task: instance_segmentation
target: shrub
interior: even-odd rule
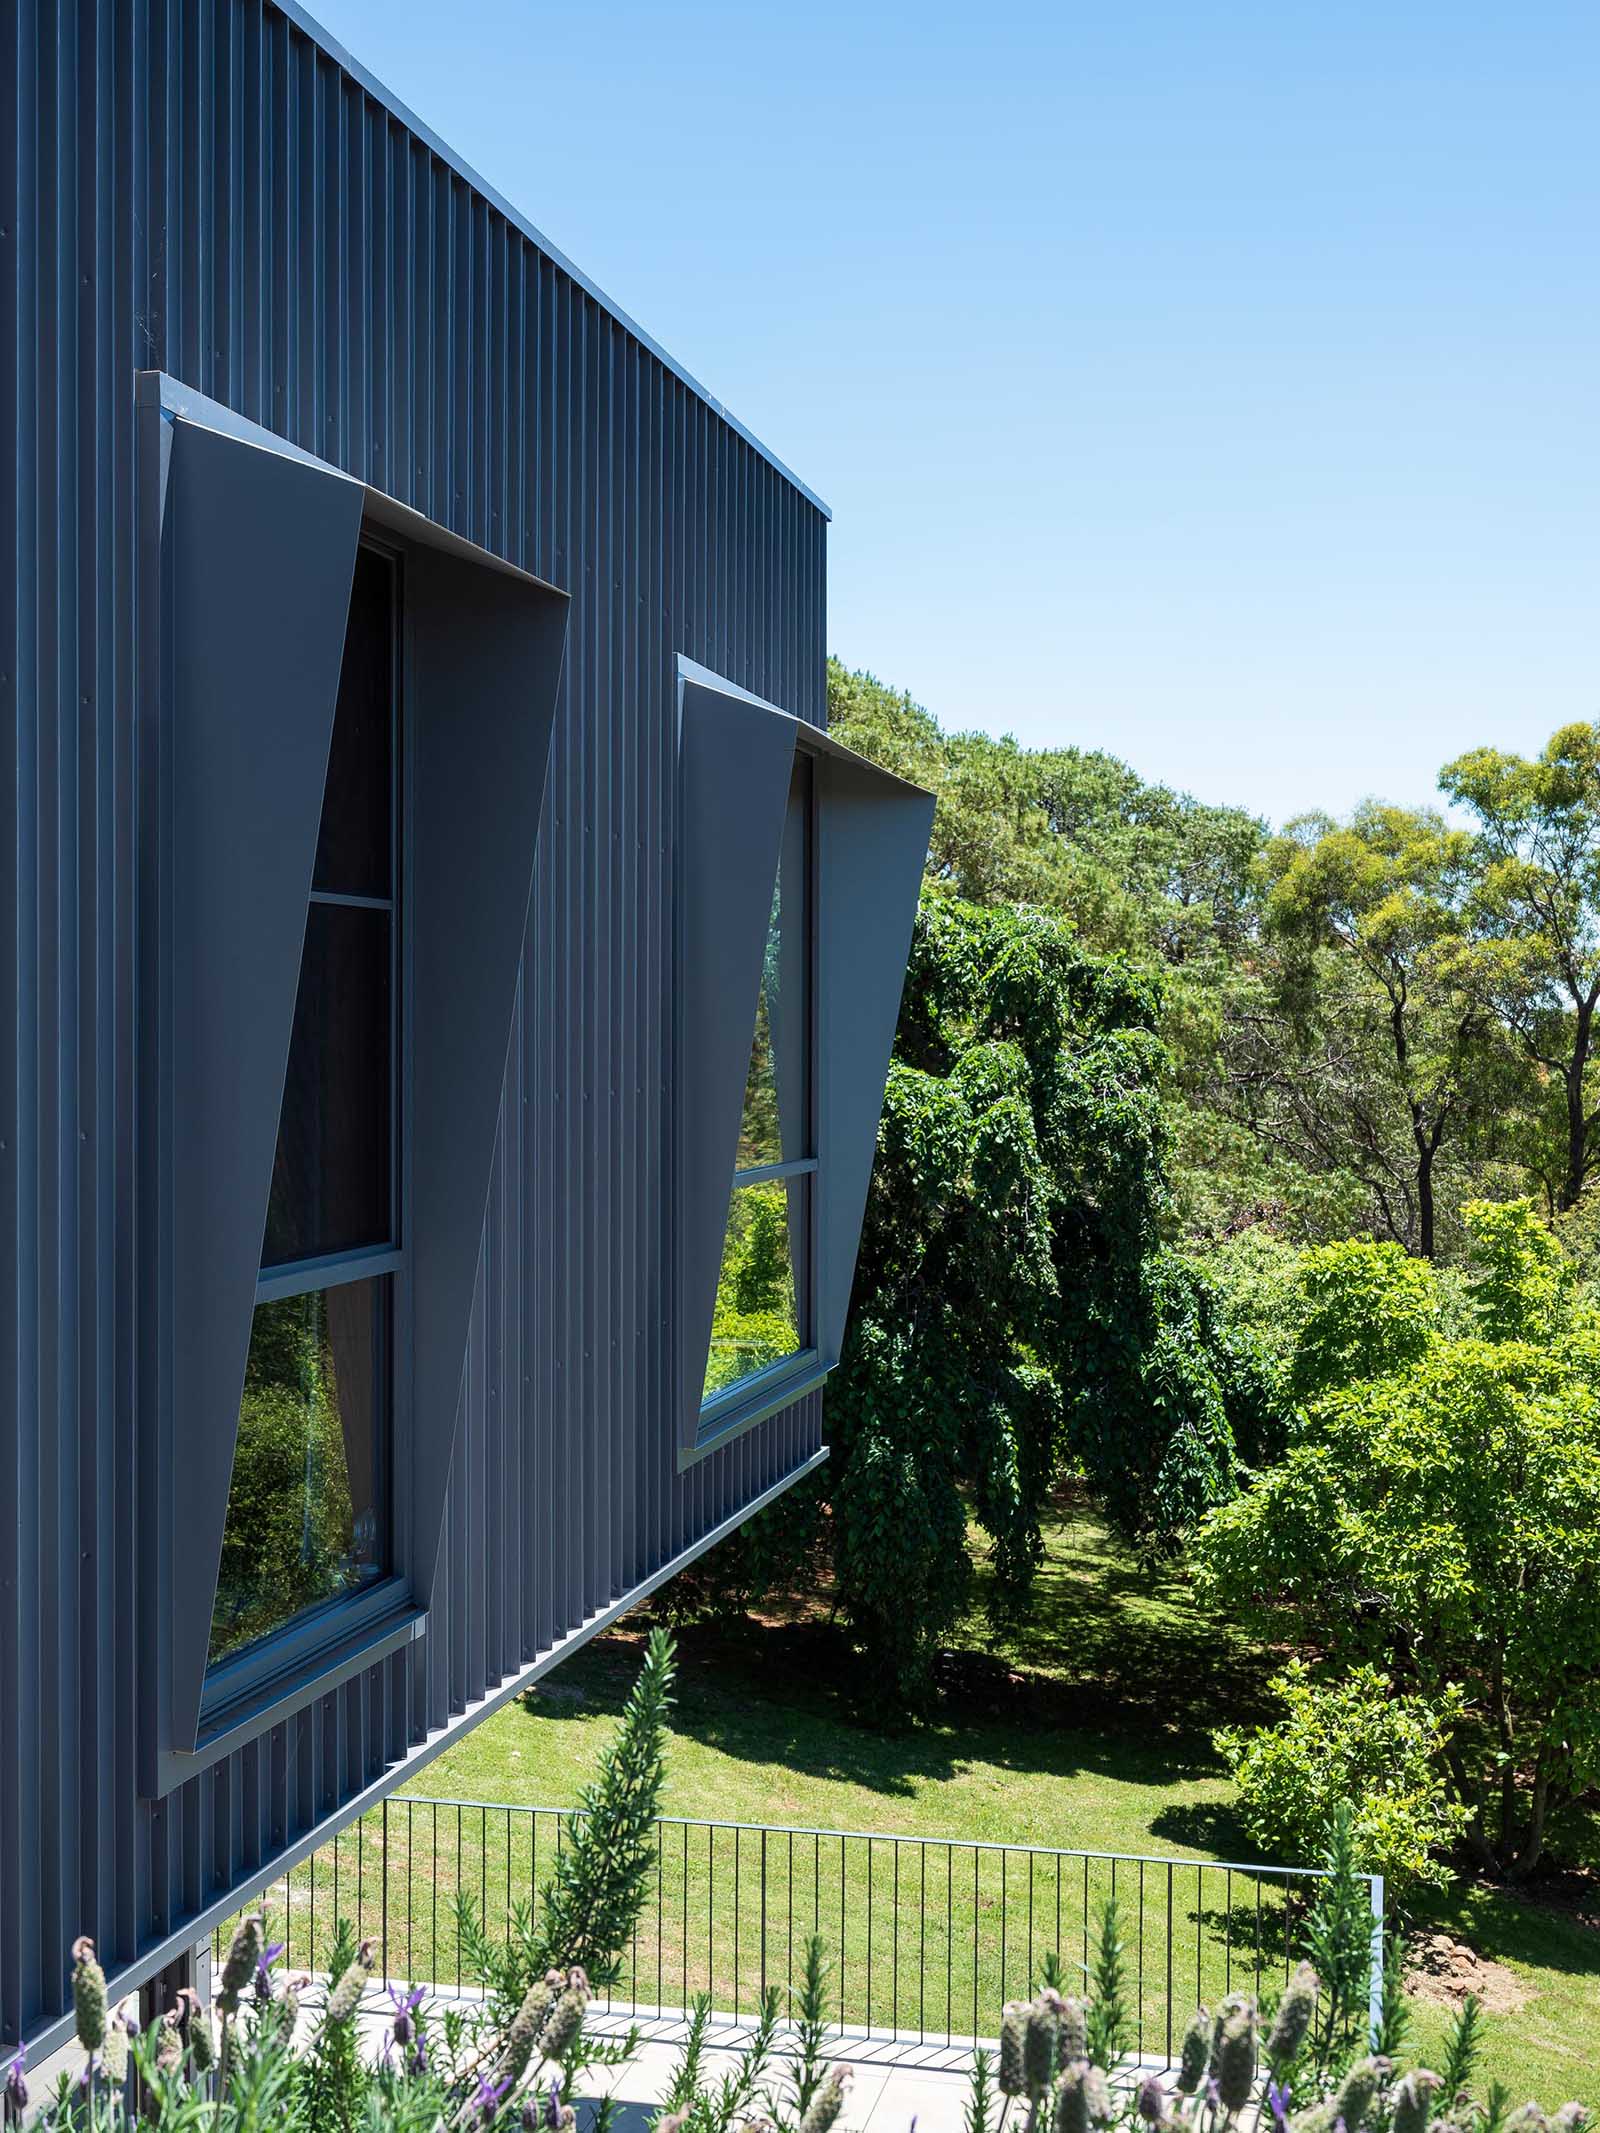
[[[1313,1305],[1294,1364],[1298,1384],[1320,1388],[1303,1409],[1286,1456],[1205,1523],[1193,1551],[1198,1589],[1208,1602],[1248,1627],[1291,1632],[1345,1666],[1374,1665],[1446,1725],[1439,1763],[1451,1800],[1465,1810],[1461,1842],[1480,1868],[1521,1880],[1540,1863],[1551,1818],[1600,1778],[1600,1345],[1595,1326],[1572,1306],[1569,1279],[1528,1208],[1463,1210],[1476,1253],[1472,1337],[1446,1339],[1438,1329],[1432,1273],[1386,1246],[1349,1243],[1307,1256]]]
[[[1389,1676],[1365,1664],[1330,1682],[1316,1682],[1297,1659],[1271,1684],[1285,1707],[1280,1722],[1252,1730],[1224,1729],[1213,1736],[1238,1788],[1243,1819],[1270,1858],[1297,1861],[1320,1855],[1339,1801],[1354,1802],[1353,1837],[1359,1868],[1384,1875],[1397,1891],[1420,1885],[1447,1886],[1449,1875],[1439,1856],[1458,1838],[1467,1815],[1449,1796],[1441,1772],[1447,1731],[1462,1717],[1459,1693],[1437,1708],[1416,1695],[1397,1692]]]
[[[1369,2027],[1370,1925],[1365,1890],[1351,1864],[1347,1815],[1336,1824],[1327,1868],[1305,1935],[1312,1961],[1303,1961],[1265,2005],[1231,1991],[1214,2011],[1198,2007],[1186,2028],[1173,2078],[1126,2065],[1137,2031],[1122,2000],[1120,1937],[1115,1901],[1102,1907],[1087,1977],[1087,2003],[1063,1993],[1060,1965],[1047,1958],[1044,1983],[1031,2000],[1012,2001],[1004,2010],[997,2067],[979,2053],[973,2070],[967,2118],[969,2133],[997,2133],[993,2088],[1018,2109],[1005,2119],[1058,2133],[1086,2133],[1120,2124],[1148,2133],[1225,2133],[1251,2125],[1287,2133],[1422,2133],[1478,2127],[1489,2133],[1507,2123],[1506,2097],[1495,2089],[1485,2112],[1470,2095],[1478,2044],[1477,2004],[1469,2000],[1447,2040],[1444,2075],[1398,2064],[1407,2015],[1393,1967],[1385,1964],[1376,2030]],[[1531,2103],[1512,2121],[1522,2133],[1579,2133],[1589,2114],[1572,2103],[1550,2118]],[[1120,2069],[1132,2080],[1131,2096],[1110,2083]]]

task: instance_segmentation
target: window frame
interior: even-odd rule
[[[406,716],[409,637],[404,550],[363,519],[356,548],[381,556],[390,575],[390,894],[381,897],[307,888],[307,927],[313,905],[386,911],[389,918],[389,1180],[387,1237],[374,1243],[258,1267],[254,1306],[374,1279],[388,1281],[386,1352],[383,1357],[380,1486],[384,1508],[386,1570],[365,1587],[312,1605],[257,1639],[208,1665],[201,1699],[199,1747],[234,1728],[251,1710],[314,1677],[353,1643],[360,1643],[414,1607],[408,1567],[412,1287],[408,1235],[412,1148],[410,1052],[412,987],[411,930],[406,918],[414,787],[411,771],[414,722]]]
[[[810,1177],[806,1217],[806,1322],[801,1347],[701,1400],[693,1447],[680,1453],[681,1468],[819,1386],[827,1375],[818,1334],[822,1196],[825,1186],[820,1153],[823,1126],[820,1028],[822,1007],[819,908],[821,824],[819,802],[819,757],[802,735],[796,738],[790,790],[803,763],[805,767],[805,941],[806,1025],[804,1043],[805,1099],[805,1145],[814,1152],[802,1157],[735,1170],[729,1181],[729,1198],[742,1187],[798,1176]]]

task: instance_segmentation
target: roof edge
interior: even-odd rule
[[[605,310],[630,335],[736,433],[831,523],[832,508],[677,360],[490,183],[409,108],[300,4],[300,0],[270,0],[270,4],[481,196],[560,270]]]

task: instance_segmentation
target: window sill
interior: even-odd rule
[[[811,1349],[720,1395],[701,1409],[695,1444],[678,1452],[678,1468],[681,1472],[741,1434],[822,1387],[834,1365],[823,1362],[817,1349]]]
[[[199,1737],[192,1751],[170,1750],[163,1758],[162,1793],[214,1763],[421,1637],[426,1631],[428,1612],[415,1603],[408,1588],[396,1579],[386,1594],[389,1603],[376,1613],[363,1610],[355,1623],[334,1613],[323,1626],[324,1635],[308,1648],[298,1640],[285,1648],[280,1663],[266,1671],[251,1670],[243,1679],[203,1707]]]

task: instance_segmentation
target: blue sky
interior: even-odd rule
[[[1146,775],[1281,819],[1310,804],[1343,811],[1365,793],[1422,802],[1443,759],[1476,742],[1535,749],[1556,725],[1600,713],[1600,8],[1585,4],[1147,0],[1065,4],[600,0],[554,7],[523,0],[311,0],[319,19],[831,503],[830,641],[840,656],[910,689],[948,724],[1116,750]]]

